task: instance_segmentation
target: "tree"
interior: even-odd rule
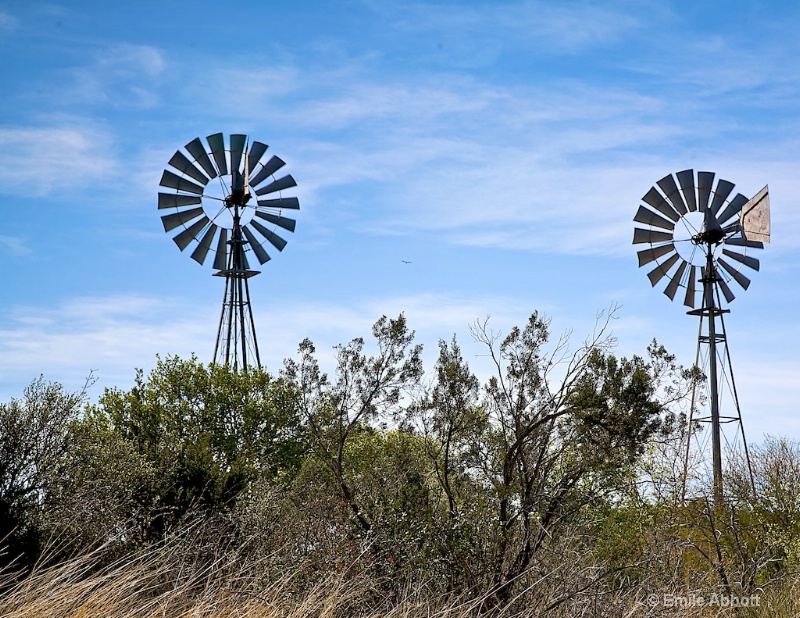
[[[0,542],[7,548],[3,555],[9,560],[16,560],[21,554],[26,562],[31,563],[38,555],[40,539],[36,519],[53,480],[65,469],[64,456],[68,448],[69,426],[78,416],[85,399],[86,386],[80,393],[69,393],[59,384],[46,381],[41,376],[26,388],[22,399],[13,399],[7,404],[0,404]]]
[[[505,338],[490,330],[486,321],[478,323],[471,330],[476,340],[486,346],[495,371],[485,386],[483,402],[490,421],[480,443],[483,450],[481,472],[492,493],[495,509],[496,542],[492,568],[495,600],[502,604],[509,600],[513,589],[547,539],[552,538],[561,525],[602,492],[614,487],[614,480],[633,463],[649,439],[659,429],[665,408],[656,395],[654,367],[639,357],[619,360],[609,352],[615,341],[607,333],[610,316],[600,323],[593,334],[574,352],[569,349],[569,334],[565,334],[548,350],[549,321],[534,312],[523,329],[513,328]]]
[[[413,429],[421,434],[426,454],[433,469],[439,498],[445,517],[436,521],[436,527],[431,529],[429,541],[429,554],[440,554],[432,558],[432,562],[441,561],[445,567],[441,571],[447,582],[448,591],[468,589],[480,592],[484,585],[485,558],[487,550],[487,541],[491,535],[485,525],[489,515],[484,497],[486,488],[479,480],[483,452],[480,447],[489,428],[489,420],[486,408],[480,400],[480,382],[463,359],[461,350],[454,335],[450,343],[439,340],[439,355],[435,365],[433,382],[426,389],[423,396],[408,409],[408,422]]]
[[[367,533],[373,525],[369,514],[365,512],[348,478],[345,454],[349,440],[357,429],[367,427],[379,417],[389,418],[398,412],[403,391],[415,385],[422,375],[421,346],[412,346],[414,332],[408,329],[405,317],[402,313],[395,320],[383,316],[373,325],[372,332],[377,345],[377,353],[374,357],[365,355],[363,338],[353,339],[349,344],[336,346],[335,380],[332,384],[320,370],[313,343],[306,338],[299,346],[299,361],[289,359],[285,363],[285,374],[296,386],[301,394],[300,407],[310,435],[310,440],[315,452],[334,476],[342,496],[362,529]]]
[[[155,467],[137,449],[135,444],[113,429],[107,417],[91,409],[70,424],[70,436],[61,471],[53,478],[44,502],[41,526],[50,538],[59,538],[59,547],[66,555],[79,554],[102,545],[106,546],[105,555],[110,559],[141,544],[149,522],[159,507],[158,499],[163,481]],[[49,548],[49,553],[55,554],[54,548]]]
[[[462,357],[455,335],[450,344],[439,340],[439,356],[435,366],[435,382],[428,397],[412,412],[421,422],[422,430],[427,438],[426,445],[435,469],[437,478],[447,499],[447,513],[453,519],[457,517],[462,496],[458,487],[465,482],[464,474],[471,465],[470,456],[473,452],[474,440],[483,434],[487,426],[487,414],[479,402],[480,382],[472,373]]]
[[[139,370],[134,388],[127,391],[109,388],[91,410],[84,431],[95,430],[95,440],[105,440],[106,428],[129,443],[145,464],[155,470],[154,485],[143,492],[143,499],[157,506],[163,517],[150,517],[147,524],[155,535],[194,506],[225,510],[260,476],[290,479],[301,466],[305,451],[305,438],[298,407],[298,393],[285,378],[274,378],[261,368],[236,371],[221,365],[203,365],[193,357],[187,360],[169,356],[160,360],[147,378]]]

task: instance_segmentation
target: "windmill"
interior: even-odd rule
[[[249,365],[261,366],[249,290],[249,279],[261,272],[250,268],[248,256],[254,256],[262,266],[271,259],[264,246],[270,245],[281,252],[287,242],[275,232],[279,228],[294,233],[296,221],[284,216],[284,210],[299,210],[298,198],[283,196],[282,191],[297,186],[291,175],[275,176],[286,163],[275,155],[266,159],[267,145],[257,141],[250,142],[245,134],[231,134],[227,146],[223,133],[216,133],[203,140],[196,138],[174,153],[162,175],[158,197],[158,210],[167,212],[161,216],[165,232],[177,234],[172,238],[182,252],[191,247],[191,258],[202,265],[212,252],[214,275],[225,278],[225,288],[214,353],[213,362],[244,370]]]
[[[714,501],[721,504],[723,496],[721,423],[736,423],[740,432],[752,485],[752,474],[726,337],[724,315],[731,311],[723,307],[722,298],[730,305],[735,296],[729,284],[734,282],[746,291],[751,282],[742,269],[759,270],[759,260],[750,254],[761,249],[770,237],[769,198],[766,186],[751,199],[739,193],[731,197],[735,184],[723,179],[716,180],[713,172],[695,172],[690,169],[663,177],[643,197],[634,221],[647,227],[634,228],[633,244],[648,244],[649,248],[638,251],[639,267],[656,264],[647,274],[653,288],[666,278],[665,295],[673,301],[679,288],[683,289],[684,304],[690,308],[687,314],[700,317],[696,365],[700,366],[701,348],[706,350],[708,387],[710,408],[708,416],[694,419],[695,397],[693,393],[689,421],[691,437],[693,421],[709,423],[711,428]],[[720,394],[723,383],[729,385],[733,398],[734,410],[727,415],[720,412]],[[684,493],[688,463],[689,442],[687,438],[684,478]]]

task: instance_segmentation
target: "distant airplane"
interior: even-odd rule
[[[409,264],[413,262],[410,261],[402,260],[400,261],[404,263],[405,264]]]

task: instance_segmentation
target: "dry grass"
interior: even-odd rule
[[[187,557],[177,544],[132,556],[101,566],[105,553],[101,550],[50,566],[39,566],[23,579],[11,572],[0,575],[0,614],[4,618],[90,618],[218,618],[272,618],[360,616],[454,616],[453,607],[436,608],[411,597],[391,608],[375,602],[374,585],[363,576],[348,577],[346,573],[325,576],[301,594],[296,591],[294,574],[286,573],[276,582],[267,582],[252,576],[258,565],[239,563],[236,555],[218,557],[199,566],[197,560]],[[477,606],[473,603],[461,607],[468,613]]]
[[[300,580],[308,582],[308,573],[284,573],[273,582],[254,575],[262,571],[257,564],[249,563],[233,552],[200,559],[187,548],[185,539],[108,563],[103,549],[57,564],[36,567],[27,577],[19,578],[9,572],[0,575],[0,617],[10,618],[337,618],[346,616],[404,618],[464,618],[478,616],[483,599],[431,598],[421,591],[409,591],[400,598],[387,598],[377,583],[362,572],[356,574],[345,572],[322,575],[312,584],[297,585]],[[692,618],[731,617],[768,618],[795,618],[800,615],[800,581],[759,593],[759,607],[736,610],[718,605],[678,607],[664,603],[663,593],[640,589],[630,589],[616,594],[588,592],[575,600],[542,612],[557,595],[548,582],[539,580],[533,593],[531,587],[523,587],[516,603],[492,614],[493,618],[599,616],[605,618],[634,618],[676,616]],[[659,601],[648,603],[647,594],[655,594]]]

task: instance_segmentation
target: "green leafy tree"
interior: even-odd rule
[[[346,456],[348,443],[355,433],[381,418],[387,419],[400,412],[403,390],[410,390],[422,376],[421,345],[412,346],[414,331],[409,331],[404,314],[395,319],[380,318],[371,329],[377,345],[377,354],[370,356],[364,353],[364,338],[353,339],[349,344],[337,346],[335,377],[333,383],[320,370],[313,343],[306,338],[299,346],[299,360],[288,359],[285,364],[285,376],[296,385],[301,394],[300,408],[309,432],[310,443],[316,454],[329,470],[335,479],[342,497],[364,531],[369,531],[373,524],[351,482]]]
[[[5,545],[4,558],[13,561],[20,556],[29,563],[36,558],[39,550],[40,534],[37,522],[43,503],[50,490],[53,479],[58,478],[65,468],[65,454],[69,447],[70,425],[78,416],[85,399],[85,391],[70,394],[59,384],[46,381],[41,377],[27,386],[21,399],[13,399],[7,404],[0,404],[0,544]]]
[[[61,554],[81,553],[104,544],[106,556],[110,558],[137,547],[144,541],[143,533],[159,508],[158,498],[164,485],[154,465],[139,452],[134,444],[112,428],[108,418],[94,410],[89,411],[71,423],[69,445],[64,454],[64,463],[59,474],[52,480],[42,513],[42,526],[50,538],[58,538]]]
[[[623,471],[628,470],[649,439],[659,430],[666,410],[657,395],[653,365],[640,358],[618,359],[608,352],[615,342],[607,333],[608,319],[599,324],[592,336],[574,351],[569,350],[569,335],[564,335],[549,348],[549,321],[533,313],[524,329],[514,328],[504,337],[489,330],[486,322],[475,324],[472,335],[485,346],[496,371],[485,386],[483,403],[489,415],[489,427],[481,439],[484,452],[482,471],[495,503],[496,542],[492,568],[496,601],[503,604],[511,598],[512,590],[547,540],[553,538],[562,524],[577,515],[584,506],[613,487]]]
[[[434,472],[433,496],[445,517],[434,518],[436,526],[432,528],[428,545],[431,563],[443,565],[436,575],[446,580],[446,589],[450,591],[465,589],[478,591],[484,588],[487,546],[491,533],[485,526],[491,515],[487,507],[485,487],[480,481],[485,452],[481,447],[489,427],[488,411],[480,400],[480,382],[463,359],[461,350],[454,336],[451,342],[439,341],[439,355],[434,368],[434,379],[423,396],[408,409],[408,420],[411,426],[422,435],[426,455]]]
[[[156,533],[169,522],[181,517],[192,506],[225,509],[259,476],[290,479],[300,467],[305,452],[304,431],[301,422],[298,393],[289,381],[271,376],[264,370],[235,371],[225,366],[215,365],[204,366],[194,357],[188,360],[170,357],[160,360],[147,378],[139,370],[134,388],[127,391],[108,389],[92,410],[93,423],[99,429],[98,440],[108,429],[134,445],[134,449],[155,472],[155,484],[146,500],[155,504],[166,517],[150,521]]]
[[[474,466],[475,453],[474,446],[476,438],[481,437],[487,428],[488,416],[484,407],[479,403],[480,382],[471,372],[454,337],[450,344],[439,340],[439,356],[435,366],[435,381],[429,396],[417,410],[424,434],[429,438],[426,443],[439,482],[447,500],[447,513],[452,518],[457,518],[460,506],[464,498],[464,491],[472,490],[466,472]]]

